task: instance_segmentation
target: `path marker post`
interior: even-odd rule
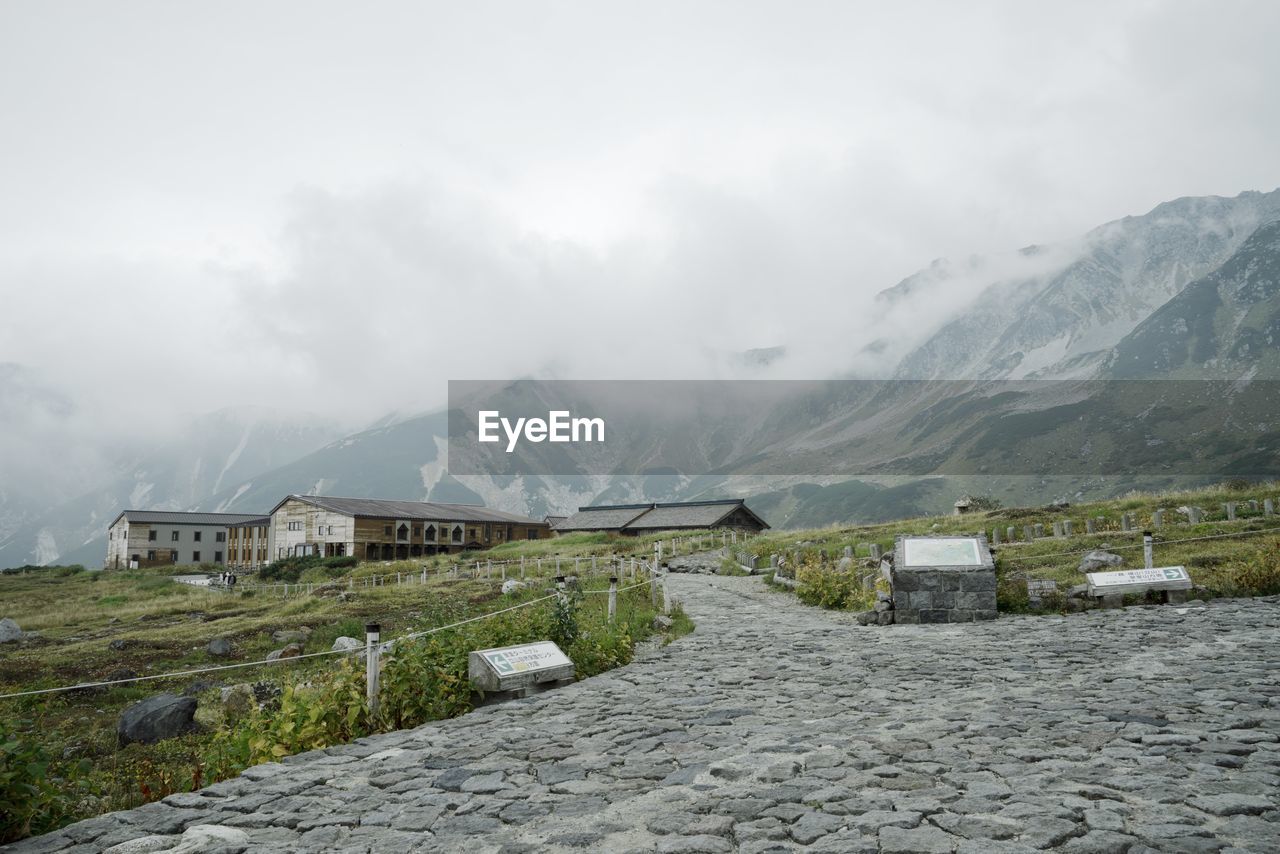
[[[365,627],[366,631],[366,681],[367,701],[370,717],[376,719],[378,711],[380,639],[380,623],[367,623]]]

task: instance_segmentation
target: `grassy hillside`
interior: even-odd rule
[[[1142,530],[1153,529],[1153,513],[1164,508],[1164,525],[1155,530],[1154,565],[1185,565],[1203,597],[1280,594],[1280,515],[1266,517],[1261,506],[1268,497],[1280,508],[1280,483],[1251,484],[1242,482],[1167,493],[1132,493],[1120,498],[1061,507],[1005,508],[977,514],[917,517],[878,525],[840,526],[768,533],[751,542],[750,550],[767,566],[770,556],[780,555],[834,572],[834,565],[846,547],[852,547],[856,556],[867,557],[866,544],[877,543],[886,553],[892,549],[897,535],[960,535],[984,533],[989,539],[996,527],[1005,541],[1007,527],[1014,526],[1021,541],[1024,527],[1042,523],[1047,536],[1027,542],[1005,542],[996,547],[1000,610],[1015,611],[1027,609],[1026,579],[1035,578],[1055,579],[1062,591],[1087,580],[1078,567],[1083,553],[1102,547],[1122,556],[1129,567],[1143,566]],[[1200,524],[1190,525],[1176,509],[1185,506],[1201,507],[1205,516]],[[1052,523],[1071,519],[1074,524],[1074,536],[1052,537]],[[1124,513],[1133,514],[1136,524],[1131,532],[1121,530],[1121,517]],[[1228,521],[1222,503],[1237,503],[1236,521]],[[1085,519],[1094,518],[1098,533],[1086,534]],[[865,607],[865,598],[852,597],[849,607]],[[1248,501],[1257,500],[1260,510],[1251,511]]]

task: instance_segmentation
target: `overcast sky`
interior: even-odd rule
[[[728,352],[818,341],[833,370],[841,367],[840,339],[859,340],[871,296],[940,256],[956,258],[1069,239],[1099,224],[1180,196],[1274,189],[1279,183],[1280,4],[1272,2],[698,3],[57,2],[0,3],[0,361],[26,365],[97,413],[199,411],[240,404],[310,409],[358,420],[439,403],[448,378],[717,376]]]

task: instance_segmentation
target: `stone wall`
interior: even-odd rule
[[[895,551],[893,567],[889,571],[894,610],[894,622],[898,624],[964,622],[997,618],[995,568],[985,536],[977,536],[981,566],[906,566],[903,538],[899,538]]]

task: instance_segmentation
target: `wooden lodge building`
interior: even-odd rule
[[[551,537],[551,526],[541,521],[480,506],[443,503],[290,495],[277,504],[270,514],[276,558],[301,555],[343,556],[352,555],[361,560],[392,560],[491,547],[515,540],[533,540]]]
[[[550,538],[555,532],[594,531],[636,534],[666,530],[730,529],[760,532],[770,526],[739,499],[669,503],[586,506],[567,518],[548,517],[542,521],[477,505],[300,495],[288,495],[266,515],[125,510],[108,527],[107,569],[205,563],[223,565],[229,571],[252,572],[278,559],[295,556],[353,556],[358,560],[402,560],[437,554],[492,548],[507,542]]]
[[[748,508],[742,499],[724,499],[718,500],[617,505],[601,505],[580,507],[577,513],[556,524],[556,533],[579,531],[604,531],[632,535],[670,530],[693,530],[722,529],[758,532],[770,527],[762,518]]]

